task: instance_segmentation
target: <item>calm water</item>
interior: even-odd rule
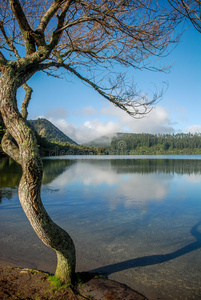
[[[111,278],[125,283],[144,294],[150,299],[201,299],[201,156],[181,156],[123,157],[116,158],[95,156],[89,159],[85,157],[70,157],[70,160],[65,157],[47,159],[43,160],[44,170],[42,193],[43,202],[52,219],[69,232],[75,243],[77,251],[77,271],[96,271],[107,274]],[[1,159],[0,167],[0,261],[7,261],[19,266],[40,269],[47,271],[54,272],[56,262],[54,252],[42,244],[31,228],[20,206],[17,194],[17,187],[20,177],[20,167],[11,161]]]

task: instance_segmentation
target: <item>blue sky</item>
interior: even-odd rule
[[[169,73],[143,71],[127,70],[130,77],[134,77],[136,85],[144,92],[155,91],[155,87],[159,91],[164,87],[163,82],[168,82],[168,88],[163,97],[154,107],[150,114],[142,119],[133,119],[120,109],[115,107],[89,87],[83,84],[79,79],[72,77],[61,79],[52,78],[43,73],[36,74],[29,82],[34,91],[29,109],[29,119],[35,119],[39,117],[44,117],[52,122],[72,139],[79,143],[83,143],[102,135],[125,131],[136,133],[156,133],[201,132],[201,35],[191,25],[182,36],[178,45],[169,56],[160,60],[161,65],[167,63],[172,66]]]

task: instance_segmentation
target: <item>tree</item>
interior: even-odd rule
[[[179,16],[180,18],[184,18],[183,17],[191,21],[191,22],[196,29],[197,30],[201,33],[201,1],[199,0],[168,0],[168,1],[175,11],[179,13],[178,17]]]
[[[115,0],[43,0],[0,0],[0,34],[1,44],[0,61],[1,83],[0,98],[0,112],[7,130],[2,140],[2,148],[8,155],[22,166],[22,176],[19,186],[19,198],[22,206],[33,228],[41,240],[48,246],[55,250],[57,255],[57,266],[55,275],[62,281],[70,285],[74,274],[76,261],[74,244],[70,236],[51,220],[42,203],[40,194],[43,169],[34,133],[27,122],[28,107],[33,91],[26,82],[37,72],[42,71],[52,76],[59,76],[58,70],[62,69],[82,80],[115,105],[124,110],[133,116],[141,116],[148,112],[153,102],[157,99],[156,94],[151,101],[144,95],[137,92],[131,83],[127,89],[128,84],[122,73],[118,74],[114,72],[116,64],[126,68],[158,70],[148,58],[162,56],[171,41],[171,35],[175,27],[173,15],[163,14],[157,5],[148,0],[137,1]],[[17,90],[22,87],[26,93],[20,109],[17,97]],[[109,78],[103,73],[105,69],[111,71]],[[116,76],[116,80],[112,79],[112,74]]]

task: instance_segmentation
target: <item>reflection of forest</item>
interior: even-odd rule
[[[146,174],[150,173],[175,174],[201,174],[201,160],[181,159],[116,159],[106,160],[100,159],[102,160],[80,160],[79,163],[86,163],[90,165],[97,166],[97,168],[101,168],[107,172],[109,167],[111,169],[116,173],[135,173]],[[9,200],[15,192],[16,194],[16,189],[19,184],[20,179],[21,175],[21,167],[17,164],[11,159],[5,158],[1,158],[0,163],[0,204],[2,197],[6,196],[5,197]],[[74,160],[58,159],[43,159],[44,172],[43,179],[43,184],[47,184],[51,182],[73,164],[78,162]]]
[[[75,163],[76,162],[72,160],[58,159],[47,159],[43,160],[43,165],[44,169],[43,176],[43,184],[48,184],[65,171],[67,167],[68,167]]]
[[[19,183],[21,176],[21,166],[16,163],[11,159],[5,158],[1,158],[0,163],[0,188],[12,188],[12,189],[16,188],[19,184]],[[63,173],[68,166],[72,165],[76,161],[62,160],[43,160],[43,165],[44,169],[43,176],[43,184],[48,184],[58,176]]]
[[[12,159],[6,158],[1,158],[0,161],[0,203],[2,202],[2,198],[5,197],[8,199],[11,199],[14,193],[16,193],[16,187],[18,186],[21,174],[21,169],[20,165],[16,164]]]
[[[1,202],[3,197],[6,197],[7,199],[11,199],[14,193],[15,195],[16,192],[16,188],[18,187],[21,176],[21,166],[14,162],[12,159],[8,158],[1,158],[0,161],[0,204]],[[48,184],[58,176],[64,172],[66,168],[74,163],[74,161],[64,160],[43,160],[44,171],[43,176],[43,184]]]
[[[19,181],[21,176],[21,166],[16,163],[11,159],[7,158],[1,158],[0,161],[0,188],[4,188],[2,187],[9,188],[15,188],[19,185]]]
[[[197,160],[185,159],[186,160],[178,159],[137,159],[133,160],[129,159],[122,159],[117,160],[110,160],[112,168],[118,172],[119,173],[139,173],[144,174],[151,173],[174,174],[201,174],[201,160]]]

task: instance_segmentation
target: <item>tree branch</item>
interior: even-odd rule
[[[44,32],[47,26],[51,19],[55,14],[58,10],[63,2],[65,2],[65,0],[57,0],[59,1],[54,1],[54,2],[42,17],[38,26],[37,27],[36,31],[40,31]]]
[[[123,81],[122,78],[117,78],[117,84],[112,84],[110,89],[108,88],[112,93],[107,93],[105,89],[91,80],[87,78],[82,75],[69,65],[63,63],[55,62],[48,62],[50,63],[40,64],[41,70],[47,69],[51,67],[61,68],[61,67],[72,73],[81,80],[89,85],[95,90],[102,96],[116,106],[123,110],[131,116],[137,118],[149,113],[152,109],[151,105],[159,99],[162,95],[161,93],[158,97],[155,93],[153,99],[148,101],[147,96],[145,95],[141,95],[136,92],[134,92],[132,86],[129,91],[130,92],[125,92],[125,89],[122,96],[121,93],[121,85],[123,85]],[[112,92],[116,90],[119,94],[115,96]]]
[[[35,42],[31,34],[32,30],[28,22],[24,12],[18,0],[9,0],[11,8],[12,11],[19,25],[21,31],[24,38],[27,54],[31,54],[31,53],[35,52],[36,48],[35,47]]]
[[[19,149],[13,141],[13,138],[8,131],[7,129],[6,132],[3,137],[1,143],[3,151],[14,160],[18,163],[21,164],[21,158],[20,154]]]
[[[6,65],[7,61],[5,57],[4,56],[0,50],[0,67],[4,65]]]
[[[5,31],[3,24],[3,22],[0,22],[0,29],[8,45],[15,54],[18,59],[19,59],[21,58],[17,50],[14,45],[12,40],[8,37]]]
[[[28,115],[27,107],[28,107],[31,97],[33,90],[27,83],[24,83],[22,86],[26,92],[26,93],[25,97],[21,106],[21,113],[22,117],[26,120]]]
[[[62,35],[63,30],[60,31],[60,29],[64,26],[64,22],[65,20],[66,14],[72,2],[73,4],[74,0],[68,0],[64,6],[61,13],[58,17],[58,22],[56,30],[53,32],[51,40],[49,46],[52,50],[58,44],[60,39]]]

